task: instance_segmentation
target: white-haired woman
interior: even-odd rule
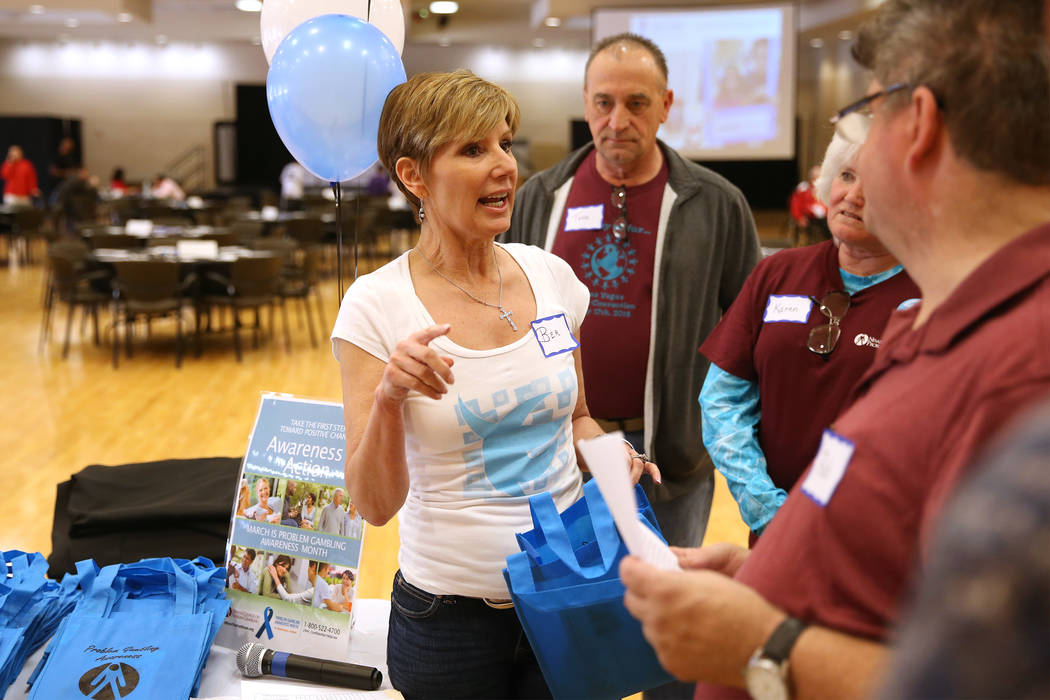
[[[835,134],[828,148],[816,184],[818,197],[827,205],[831,240],[809,246],[782,251],[763,260],[750,275],[735,302],[700,349],[712,363],[700,395],[704,443],[718,470],[724,475],[755,542],[816,453],[823,431],[848,403],[852,387],[872,362],[890,313],[918,300],[919,290],[893,256],[863,224],[864,194],[855,166],[858,147]]]
[[[520,118],[517,104],[507,91],[465,71],[416,75],[389,93],[380,120],[377,152],[422,223],[418,246],[349,287],[333,331],[334,349],[341,366],[347,437],[346,479],[351,499],[367,522],[381,525],[398,513],[401,544],[392,594],[387,653],[390,681],[406,697],[540,697],[550,694],[512,607],[502,573],[506,556],[517,550],[514,533],[532,529],[528,498],[547,490],[562,509],[582,495],[574,441],[602,433],[587,411],[576,340],[590,296],[565,262],[539,248],[519,244],[497,245],[494,239],[509,227],[518,172],[510,146]],[[631,469],[635,482],[645,469],[659,478],[654,465],[635,453]]]

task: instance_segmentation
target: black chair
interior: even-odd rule
[[[103,270],[88,270],[72,255],[65,255],[60,251],[55,251],[53,247],[48,256],[50,274],[48,287],[45,293],[44,312],[40,341],[41,349],[45,346],[50,335],[51,316],[56,302],[65,303],[68,308],[67,322],[62,354],[63,359],[68,358],[73,317],[76,307],[80,307],[93,318],[94,341],[97,346],[100,342],[98,315],[98,307],[110,301],[110,295],[100,291],[92,286],[92,282],[105,282],[110,276]]]
[[[285,224],[286,236],[296,242],[303,248],[320,245],[322,242],[325,234],[323,221],[319,218],[290,219]]]
[[[321,249],[315,246],[304,250],[302,254],[302,265],[293,271],[284,270],[280,294],[283,299],[298,299],[306,316],[312,347],[317,347],[313,321],[309,301],[310,296],[315,298],[320,327],[324,329],[325,323],[322,299],[320,293],[321,261]]]
[[[47,220],[47,214],[44,210],[32,208],[25,208],[17,211],[13,216],[12,238],[20,240],[23,246],[22,255],[23,262],[27,264],[32,263],[32,249],[34,240],[40,240],[44,239]]]
[[[203,309],[210,314],[210,308],[214,306],[231,308],[234,320],[233,329],[235,349],[238,362],[242,362],[242,352],[239,331],[242,325],[240,315],[241,310],[250,309],[255,310],[255,325],[253,329],[253,345],[258,346],[258,332],[261,327],[260,308],[270,305],[270,321],[271,335],[273,330],[274,305],[280,298],[283,262],[279,255],[239,258],[232,263],[229,278],[213,271],[207,272],[205,282],[224,290],[225,294],[209,293],[204,295],[202,302]],[[291,347],[286,308],[281,304],[287,346]],[[198,316],[198,334],[200,327],[200,316]]]
[[[159,260],[137,260],[133,261],[119,261],[114,264],[116,270],[114,302],[113,364],[116,369],[118,362],[118,324],[123,325],[127,357],[131,357],[134,322],[141,318],[147,320],[147,329],[150,319],[173,316],[176,323],[176,368],[181,367],[183,346],[182,317],[184,306],[184,297],[196,280],[196,276],[192,274],[181,280],[178,262]]]

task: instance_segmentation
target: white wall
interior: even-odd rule
[[[65,45],[52,42],[1,42],[0,47],[0,114],[76,118],[82,121],[84,166],[105,180],[114,167],[123,167],[129,179],[140,180],[155,174],[195,145],[204,146],[208,184],[212,184],[212,123],[235,118],[234,86],[238,83],[265,83],[267,65],[260,48],[245,44],[170,45],[122,44],[107,42],[73,42]]]

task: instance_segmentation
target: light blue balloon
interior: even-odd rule
[[[380,116],[385,99],[393,88],[406,80],[406,73],[397,50],[383,32],[369,23],[348,15],[328,14],[315,17],[297,26],[282,40],[272,59],[267,78],[267,100],[272,121],[280,137],[294,158],[317,177],[330,182],[349,180],[369,168],[378,158],[376,143]]]

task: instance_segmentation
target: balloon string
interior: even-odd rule
[[[339,182],[330,182],[335,197],[336,209],[337,237],[337,287],[338,291],[337,300],[337,309],[341,304],[344,292],[342,281],[342,277],[343,265],[342,261],[343,241],[342,222],[341,207],[341,187]]]

